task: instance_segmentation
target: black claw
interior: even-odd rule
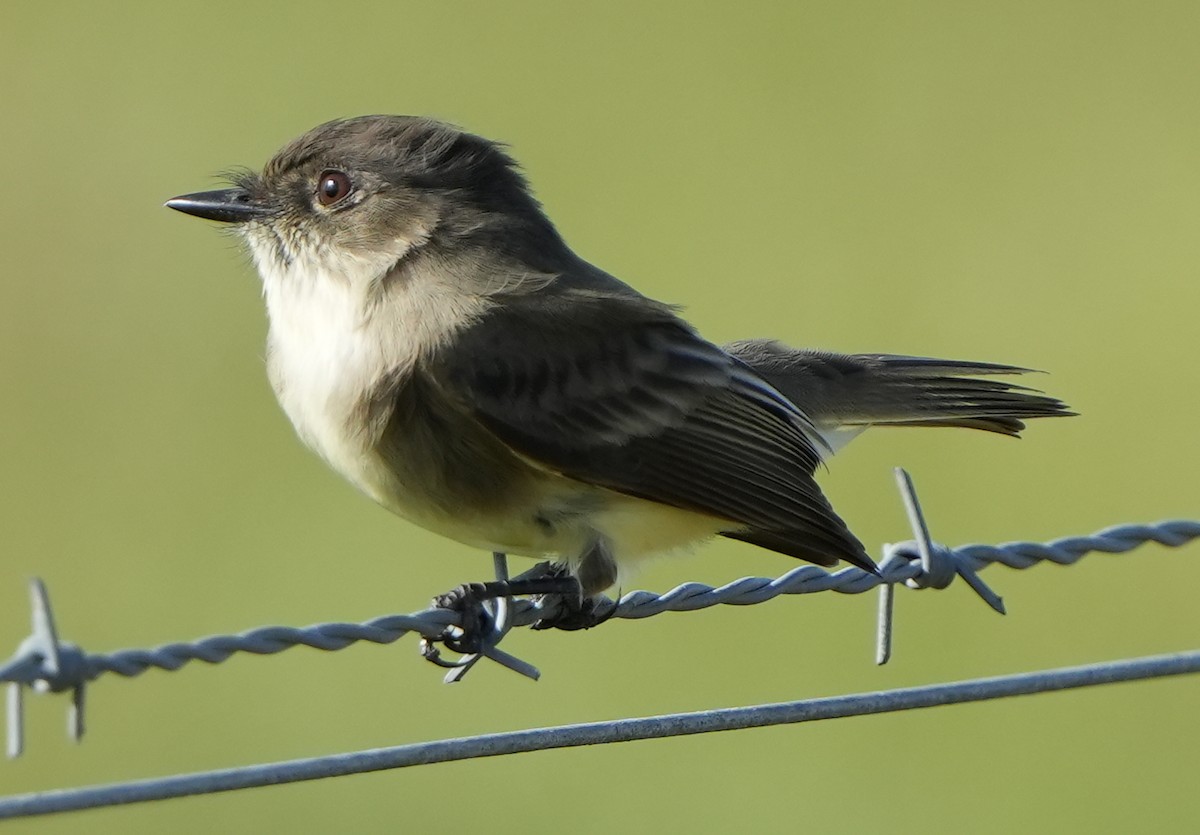
[[[539,620],[532,624],[531,628],[539,630],[546,629],[559,629],[569,631],[588,629],[601,624],[612,618],[616,611],[616,604],[612,605],[605,614],[599,614],[604,604],[612,602],[600,596],[586,598],[563,595],[558,598],[558,610],[554,615]]]
[[[446,647],[457,653],[467,655],[479,652],[483,649],[483,636],[490,632],[492,625],[492,615],[483,605],[484,601],[506,595],[502,593],[497,594],[495,589],[490,588],[498,583],[466,583],[434,598],[432,602],[435,607],[449,609],[460,614],[460,626],[462,634],[456,637],[447,635],[442,640]]]
[[[512,579],[509,584],[514,588],[513,594],[532,595],[552,595],[572,596],[580,600],[582,595],[580,582],[565,563],[555,563],[546,561],[538,564],[531,569]]]
[[[605,614],[598,614],[607,601],[602,597],[583,597],[580,581],[566,564],[545,562],[512,579],[463,584],[433,599],[433,606],[459,612],[460,628],[437,639],[452,651],[464,655],[481,653],[495,625],[493,614],[485,602],[495,599],[522,595],[553,599],[555,613],[534,623],[531,628],[572,630],[587,629],[605,622],[616,612],[615,604]],[[436,661],[437,653],[430,640],[425,642],[430,645],[425,655]]]

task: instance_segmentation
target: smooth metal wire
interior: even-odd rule
[[[948,684],[813,700],[495,734],[111,785],[0,798],[0,818],[35,815],[237,789],[413,765],[554,748],[724,730],[902,710],[1200,671],[1200,651]],[[1170,520],[1147,525],[1115,525],[1090,536],[1062,538],[1047,543],[1011,542],[994,546],[974,544],[952,549],[931,541],[910,477],[900,469],[897,476],[915,539],[885,547],[878,576],[853,567],[831,572],[806,564],[777,578],[747,577],[719,587],[687,582],[662,595],[639,591],[597,605],[596,617],[640,619],[671,611],[692,611],[718,605],[753,605],[784,595],[832,591],[850,595],[880,588],[878,663],[886,662],[891,650],[892,589],[902,583],[912,588],[945,588],[960,576],[992,609],[1004,613],[1002,600],[976,574],[995,562],[1023,570],[1043,562],[1069,566],[1091,552],[1124,553],[1151,541],[1177,548],[1200,537],[1200,521]],[[23,750],[23,690],[72,692],[67,729],[74,740],[82,736],[85,684],[108,672],[132,678],[152,668],[174,671],[195,660],[216,664],[236,653],[273,654],[298,645],[336,651],[357,642],[392,643],[411,631],[424,637],[426,643],[461,637],[460,613],[437,607],[406,615],[389,615],[361,623],[326,623],[300,628],[275,626],[158,647],[94,654],[59,639],[45,586],[37,579],[31,584],[32,633],[0,669],[0,681],[8,682],[8,756],[15,757]],[[538,601],[504,598],[494,605],[491,633],[478,652],[456,661],[441,659],[451,670],[447,680],[458,680],[483,656],[534,679],[538,670],[495,646],[510,628],[555,620],[559,597],[548,596]],[[508,578],[504,556],[495,554],[497,579]]]
[[[552,727],[429,742],[99,786],[42,792],[0,798],[0,819],[32,816],[259,787],[412,766],[551,749],[713,732],[891,712],[1200,672],[1200,651],[1180,653],[934,685],[789,702]]]

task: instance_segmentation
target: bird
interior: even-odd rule
[[[720,346],[702,337],[675,306],[654,300],[575,254],[550,220],[507,146],[428,117],[371,115],[326,122],[288,143],[259,171],[236,170],[224,189],[175,196],[166,207],[231,226],[247,245],[261,279],[269,323],[266,364],[273,391],[302,441],[361,492],[404,519],[476,549],[541,558],[576,585],[581,601],[594,599],[651,556],[685,550],[719,535],[827,567],[842,561],[874,573],[876,565],[821,491],[814,476],[835,452],[870,426],[964,427],[1017,438],[1028,419],[1074,415],[1059,399],[997,378],[1029,370],[1012,365],[874,353],[848,354],[791,347],[775,339],[748,339]]]

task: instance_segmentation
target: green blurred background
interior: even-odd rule
[[[397,521],[343,484],[295,440],[264,379],[259,283],[232,238],[160,207],[166,197],[214,186],[214,173],[235,164],[260,165],[286,140],[329,118],[376,112],[433,114],[511,143],[552,216],[578,252],[657,298],[686,304],[688,317],[715,341],[763,334],[834,350],[889,351],[1010,362],[1052,371],[1034,381],[1079,408],[1082,418],[1036,424],[1021,443],[967,432],[879,430],[854,443],[822,480],[835,504],[867,544],[908,538],[889,468],[900,463],[913,471],[936,538],[949,544],[1081,534],[1115,523],[1200,515],[1195,435],[1200,246],[1200,6],[1181,3],[594,3],[32,3],[7,1],[0,22],[0,158],[3,162],[0,306],[0,636],[14,644],[27,632],[26,577],[48,580],[64,635],[98,652],[275,624],[352,620],[422,607],[433,593],[489,574],[489,558]],[[874,598],[825,595],[608,625],[588,633],[516,633],[506,647],[542,667],[537,685],[491,666],[448,688],[407,641],[325,654],[307,650],[96,683],[90,691],[90,735],[78,750],[62,739],[63,698],[30,702],[28,755],[0,767],[2,793],[83,785],[494,731],[862,691],[1195,647],[1200,551],[1152,548],[1124,557],[1093,556],[1076,568],[986,572],[1011,612],[1001,619],[959,585],[944,593],[899,593],[897,659],[882,670],[871,663]],[[1194,831],[1200,818],[1195,680],[1174,680],[899,715],[451,764],[18,823],[29,832],[372,832],[468,825],[498,832],[723,831],[934,832]],[[655,566],[638,579],[644,589],[784,572],[790,560],[724,541]]]

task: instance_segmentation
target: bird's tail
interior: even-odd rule
[[[1028,419],[1075,415],[1062,401],[1023,386],[991,378],[995,375],[1027,374],[1030,369],[998,364],[881,354],[846,355],[790,348],[771,339],[735,342],[724,347],[802,409],[834,449],[870,425],[967,427],[1017,437]]]

